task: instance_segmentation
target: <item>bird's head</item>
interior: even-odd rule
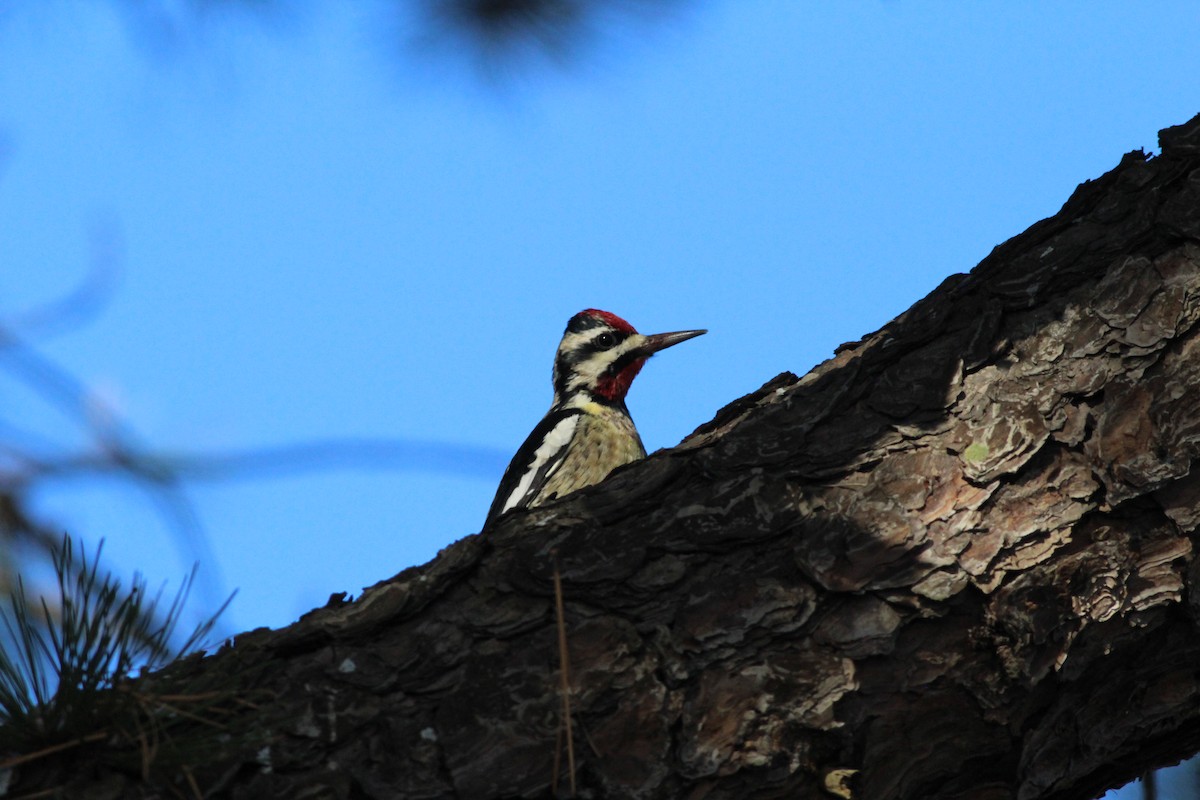
[[[647,359],[656,352],[691,338],[704,334],[707,330],[693,330],[647,335],[640,334],[628,322],[612,313],[595,309],[587,309],[573,316],[568,323],[556,355],[553,376],[556,405],[584,391],[595,399],[611,402],[622,402],[632,382]]]

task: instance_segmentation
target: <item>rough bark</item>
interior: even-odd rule
[[[675,449],[657,454],[560,503],[503,518],[493,530],[457,542],[424,567],[409,569],[350,603],[335,601],[284,630],[250,632],[213,657],[177,666],[176,686],[226,684],[256,704],[223,724],[232,737],[190,770],[198,787],[217,798],[498,798],[550,796],[560,717],[553,581],[557,563],[565,590],[580,797],[629,798],[1086,798],[1200,749],[1200,561],[1195,556],[1200,500],[1200,319],[1200,122],[1163,131],[1161,156],[1129,153],[1112,172],[1080,186],[1058,214],[998,247],[970,275],[956,275],[884,329],[848,345],[802,379],[786,374],[725,409]],[[105,764],[98,749],[73,752],[91,772],[45,758],[18,775],[21,792],[73,783],[69,797],[171,796]]]

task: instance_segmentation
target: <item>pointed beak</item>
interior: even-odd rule
[[[645,336],[645,342],[640,349],[646,356],[650,355],[679,343],[706,333],[708,331],[702,329],[655,334]]]

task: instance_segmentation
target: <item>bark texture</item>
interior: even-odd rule
[[[229,737],[190,772],[200,790],[216,798],[503,798],[551,796],[560,714],[553,577],[557,563],[565,592],[580,798],[958,798],[1083,799],[1200,749],[1200,561],[1195,557],[1200,496],[1200,220],[1200,122],[1161,133],[1162,155],[1128,154],[1112,172],[1079,187],[1060,212],[997,248],[970,275],[956,275],[884,329],[850,345],[800,380],[788,373],[725,409],[675,449],[660,453],[561,503],[505,517],[491,531],[456,542],[428,565],[407,570],[351,603],[335,601],[284,630],[249,632],[214,657],[178,665],[173,685],[231,685],[255,704],[223,723]],[[16,775],[20,792],[64,785],[77,798],[171,796],[170,787],[106,765],[99,750],[71,753],[80,770],[46,758]]]

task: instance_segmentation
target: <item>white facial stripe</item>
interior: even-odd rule
[[[574,372],[566,387],[569,393],[584,387],[594,387],[609,366],[627,353],[643,345],[646,337],[636,333],[631,335],[617,346],[609,350],[599,351],[575,366]]]
[[[569,445],[579,421],[579,414],[573,414],[562,420],[552,428],[534,454],[532,462],[525,470],[521,480],[506,500],[499,513],[507,511],[515,507],[530,490],[533,481],[539,474],[547,463],[557,459],[561,464],[560,454]]]
[[[560,378],[558,354],[575,351],[585,346],[598,336],[611,330],[605,327],[600,327],[581,332],[567,332],[561,341],[557,351],[553,372],[553,380],[556,387]],[[574,388],[574,380],[569,388]]]
[[[566,333],[561,341],[559,348],[559,352],[575,350],[591,342],[604,333],[612,333],[612,329],[605,327],[598,327],[576,333],[572,332]]]

